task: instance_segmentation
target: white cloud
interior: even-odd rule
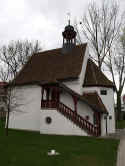
[[[0,41],[5,43],[6,42],[10,40],[23,39],[36,39],[40,40],[43,45],[47,48],[57,47],[61,46],[62,42],[62,37],[61,35],[65,25],[67,24],[67,12],[71,12],[71,22],[73,23],[75,18],[79,20],[87,8],[87,1],[81,0],[74,1],[72,0],[62,0],[64,1],[56,0],[4,0],[0,0],[1,1],[0,10]],[[117,2],[121,2],[122,6],[124,6],[125,2],[122,0]],[[100,0],[96,0],[96,2],[99,1]]]

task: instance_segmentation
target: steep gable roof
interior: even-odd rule
[[[108,113],[108,112],[105,106],[102,101],[97,92],[88,92],[90,93],[85,93],[83,94],[83,98],[87,100],[92,106],[98,109],[100,109],[100,111],[102,111],[104,113]]]
[[[86,71],[85,75],[85,79],[83,85],[83,87],[100,86],[105,87],[110,87],[114,88],[114,84],[108,79],[98,67],[92,60],[88,59]]]
[[[78,78],[79,75],[81,71],[83,61],[86,48],[87,44],[81,44],[83,45],[79,45],[74,48],[73,48],[71,52],[67,54],[62,54],[62,49],[56,49],[38,53],[32,56],[28,62],[17,76],[15,80],[15,83],[19,85],[21,84],[36,83],[50,82],[54,82],[57,80],[61,80],[71,78]]]

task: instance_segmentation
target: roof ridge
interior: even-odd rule
[[[57,51],[62,49],[62,47],[58,47],[60,48],[50,49],[39,52],[32,54],[35,55],[40,55],[44,53],[47,53],[51,51]],[[87,43],[84,43],[76,45],[76,47],[80,47],[81,50],[83,48],[81,47],[86,45],[87,47]]]
[[[98,84],[98,82],[96,78],[95,71],[93,65],[93,61],[91,59],[92,64],[91,62],[91,68],[93,72],[92,72],[95,79],[96,84]]]

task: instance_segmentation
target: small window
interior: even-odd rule
[[[51,124],[52,120],[51,117],[46,117],[46,122],[47,124]]]
[[[113,119],[112,118],[112,116],[109,116],[109,120]]]
[[[102,90],[100,91],[101,95],[107,95],[107,90]]]
[[[107,115],[106,116],[105,114],[104,119],[107,120]]]

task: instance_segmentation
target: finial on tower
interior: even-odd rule
[[[68,19],[68,25],[70,25],[70,20],[71,16],[70,12],[67,13]]]

